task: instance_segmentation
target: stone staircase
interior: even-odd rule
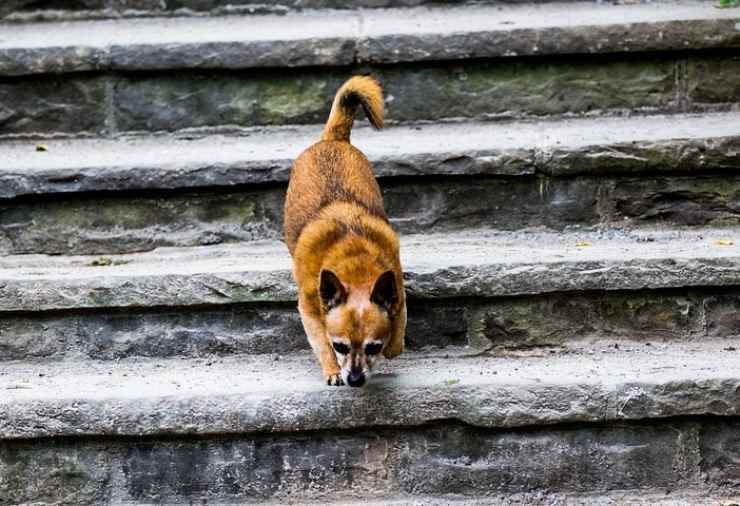
[[[660,2],[623,5],[584,3],[364,1],[84,0],[70,2],[10,0],[0,11],[0,276],[0,505],[136,504],[651,505],[730,505],[740,492],[740,9],[716,9],[711,2]],[[394,226],[400,231],[410,304],[406,354],[385,364],[364,390],[325,387],[301,329],[286,247],[280,242],[282,201],[292,159],[318,137],[337,85],[357,71],[377,74],[386,91],[389,127],[378,133],[359,123],[352,138],[374,163]]]

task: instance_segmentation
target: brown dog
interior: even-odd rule
[[[398,239],[387,219],[380,190],[367,158],[348,142],[358,105],[362,107],[374,128],[382,128],[384,116],[382,91],[378,83],[370,77],[355,76],[348,81],[337,92],[321,141],[306,149],[294,162],[286,199],[284,225],[286,242],[293,259],[293,273],[299,289],[299,309],[308,339],[321,365],[326,382],[331,385],[363,386],[379,354],[392,359],[403,351],[406,322],[406,309]]]

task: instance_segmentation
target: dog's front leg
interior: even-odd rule
[[[343,384],[341,373],[334,350],[329,341],[325,327],[320,318],[313,316],[305,309],[305,305],[302,300],[299,300],[299,310],[304,329],[307,335],[308,340],[320,364],[325,379],[327,384],[333,386],[339,386]]]

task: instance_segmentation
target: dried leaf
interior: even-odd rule
[[[47,152],[48,150],[48,146],[44,144],[37,144],[36,147],[36,151],[39,152]]]
[[[730,246],[734,245],[734,240],[730,239],[721,239],[717,241],[716,244],[722,246]]]
[[[445,383],[449,386],[454,385],[460,382],[460,380],[458,379],[450,379],[445,381]]]
[[[576,247],[590,247],[592,244],[590,242],[586,241],[580,241],[576,243]]]

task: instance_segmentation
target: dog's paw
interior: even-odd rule
[[[327,385],[334,386],[340,386],[344,384],[344,383],[341,377],[341,374],[331,374],[326,376],[326,381]]]

